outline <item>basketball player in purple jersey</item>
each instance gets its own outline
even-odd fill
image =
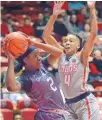
[[[53,75],[46,70],[44,65],[48,60],[50,63],[50,60],[57,57],[61,55],[62,51],[58,49],[49,45],[36,42],[34,42],[31,44],[35,46],[30,46],[24,54],[18,58],[17,59],[20,65],[25,67],[25,69],[20,77],[20,81],[15,80],[14,67],[14,59],[12,55],[5,50],[7,54],[8,58],[8,68],[6,76],[6,85],[7,89],[11,92],[14,92],[22,90],[32,99],[34,103],[38,105],[38,111],[36,115],[35,116],[34,120],[65,120],[64,116],[63,115],[65,107],[60,91],[59,86],[57,83],[57,82]],[[50,54],[46,59],[41,60],[38,49],[36,48],[38,48],[42,49]],[[52,50],[53,48],[53,52]]]
[[[94,44],[96,40],[97,32],[97,21],[95,7],[95,2],[89,2],[88,5],[90,9],[90,12],[92,16],[91,31],[89,39],[86,42],[83,49],[78,52],[81,46],[80,46],[82,41],[81,40],[77,35],[74,35],[70,34],[66,36],[62,37],[63,43],[63,47],[58,44],[54,37],[51,36],[51,31],[54,23],[58,15],[62,12],[60,4],[60,2],[55,2],[53,10],[53,14],[50,18],[44,31],[43,37],[46,43],[56,47],[62,50],[62,55],[54,62],[58,61],[59,63],[58,67],[59,75],[61,83],[61,88],[64,94],[65,100],[66,100],[66,104],[69,106],[71,115],[70,118],[72,120],[76,119],[81,120],[100,120],[99,115],[99,107],[95,97],[94,96],[94,95],[89,92],[86,82],[87,82],[88,74],[89,73],[88,60],[89,56],[92,51]]]

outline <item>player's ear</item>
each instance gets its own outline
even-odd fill
[[[78,50],[80,47],[80,45],[78,45],[77,48]]]
[[[80,47],[80,41],[78,39],[77,46],[77,51]]]

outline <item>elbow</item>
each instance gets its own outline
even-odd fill
[[[97,25],[94,29],[91,29],[91,32],[94,37],[98,36],[97,35],[98,29]]]
[[[94,37],[97,37],[97,31],[95,31],[92,33]]]
[[[13,87],[9,85],[6,86],[6,87],[9,92],[15,92],[15,91],[14,87]]]
[[[12,88],[9,86],[7,86],[7,90],[10,92],[12,92]]]
[[[90,39],[95,40],[97,36],[97,31],[93,31],[92,33],[91,31],[90,38]]]
[[[97,30],[94,34],[95,38],[97,37]]]
[[[63,53],[61,50],[56,56],[58,58],[60,58]]]
[[[96,40],[97,34],[97,32],[93,32],[93,34],[92,32],[93,38],[91,39]]]

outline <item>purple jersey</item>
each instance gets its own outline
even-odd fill
[[[32,99],[35,104],[37,104],[40,110],[45,110],[60,109],[64,109],[64,104],[60,91],[58,83],[53,75],[47,71],[43,65],[42,65],[40,69],[40,70],[32,72],[30,72],[26,71],[22,74],[21,79],[22,90],[24,90],[28,96]]]

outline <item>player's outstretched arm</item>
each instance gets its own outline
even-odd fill
[[[57,59],[58,58],[61,56],[62,52],[60,49],[51,45],[47,44],[40,43],[34,40],[35,41],[31,40],[30,39],[31,44],[38,48],[42,49],[53,56],[53,57]]]
[[[9,91],[13,92],[20,91],[21,87],[21,84],[17,81],[15,79],[14,66],[14,58],[9,52],[5,50],[5,52],[8,58],[8,69],[6,75],[6,86],[8,90]]]
[[[83,49],[81,53],[81,59],[84,65],[86,66],[88,61],[89,55],[91,54],[95,41],[96,43],[97,31],[97,20],[95,8],[95,2],[88,2],[88,5],[90,9],[90,12],[92,16],[91,30],[89,39],[87,40]]]
[[[63,6],[64,2],[60,2],[56,1],[58,2],[54,2],[53,14],[51,16],[44,30],[43,34],[43,38],[46,43],[54,46],[61,49],[63,52],[63,47],[59,44],[53,36],[51,36],[51,31],[52,33],[53,26],[56,20],[58,15],[62,13],[64,11],[60,8]]]

